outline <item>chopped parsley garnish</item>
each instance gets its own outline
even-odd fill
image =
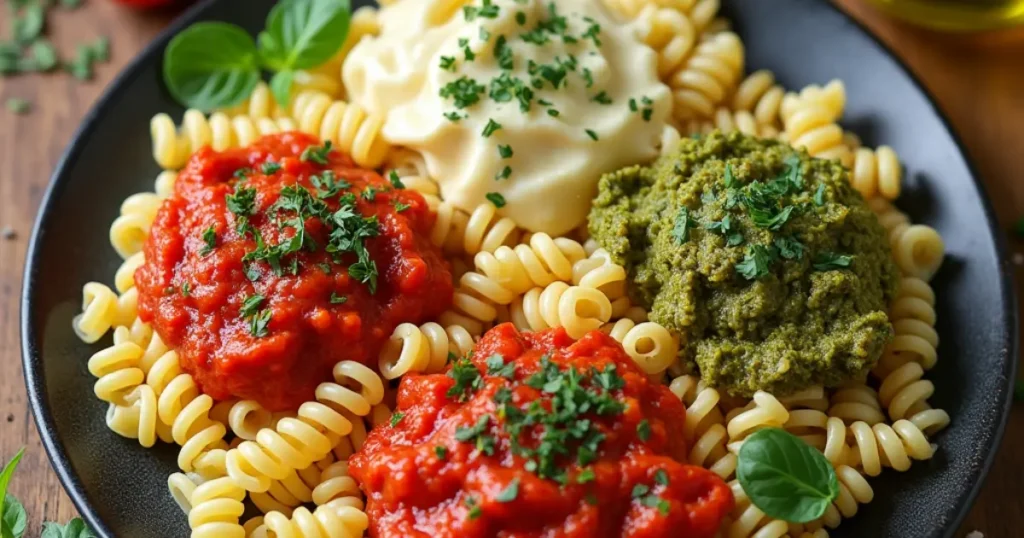
[[[310,180],[316,191],[317,198],[323,200],[337,196],[342,190],[351,187],[351,184],[343,179],[337,179],[333,171],[327,170],[321,174],[311,176]]]
[[[471,394],[467,395],[467,390],[471,393],[479,389],[483,384],[483,380],[476,366],[467,358],[463,358],[456,361],[447,376],[455,380],[455,384],[447,391],[446,396],[460,402],[466,401]]]
[[[272,175],[276,173],[281,170],[282,166],[278,163],[271,161],[265,161],[261,166],[261,170],[263,174],[268,175]]]
[[[502,125],[490,118],[484,128],[481,134],[484,138],[490,137],[493,133],[502,128]]]
[[[500,158],[507,159],[513,157],[513,150],[510,145],[498,145],[498,150]]]
[[[490,423],[491,415],[482,415],[473,426],[467,427],[458,427],[455,432],[455,440],[462,442],[475,442],[477,450],[486,455],[493,455],[495,446],[495,438],[486,434]]]
[[[396,412],[391,416],[390,421],[390,427],[394,427],[405,417],[404,413]]]
[[[300,156],[300,160],[307,162],[313,162],[317,164],[326,165],[328,164],[328,157],[331,150],[332,143],[328,139],[323,146],[310,146],[306,148]]]
[[[781,236],[774,239],[774,245],[778,250],[780,256],[785,259],[792,260],[798,260],[802,259],[805,246],[798,240],[789,236]]]
[[[773,247],[767,247],[763,245],[748,245],[744,259],[735,266],[737,272],[747,280],[754,280],[759,279],[769,274],[771,266],[779,255]]]
[[[649,108],[645,108],[642,112],[642,117],[645,122],[649,122],[651,120],[653,112],[653,109]]]
[[[444,98],[451,98],[455,107],[460,109],[475,105],[480,99],[480,95],[486,91],[486,87],[480,84],[466,76],[463,76],[458,79],[445,85],[439,92],[439,95]]]
[[[472,497],[466,497],[465,504],[469,509],[467,516],[471,520],[479,518],[482,514],[482,508],[478,505],[476,500]]]
[[[490,375],[502,377],[508,379],[514,379],[515,371],[515,362],[510,362],[506,363],[503,357],[499,354],[494,354],[486,359],[486,364],[488,368],[487,374]]]
[[[329,300],[330,304],[342,304],[347,303],[348,297],[343,295],[339,295],[335,292],[332,292]]]
[[[463,11],[466,21],[474,21],[477,17],[484,18],[488,18],[492,19],[497,18],[499,11],[499,6],[492,4],[492,0],[483,0],[483,4],[480,8],[468,5],[463,7]]]
[[[500,180],[510,178],[512,171],[511,167],[506,165],[503,169],[498,172],[495,177],[495,180]]]
[[[584,484],[592,481],[596,479],[595,471],[591,468],[587,468],[580,471],[576,478],[576,483],[580,484]]]
[[[592,101],[596,102],[603,105],[607,105],[612,104],[612,100],[605,91],[602,91],[592,98]]]
[[[463,47],[465,60],[468,62],[475,60],[475,54],[470,47],[467,45]]]
[[[628,103],[629,107],[632,112],[637,112],[638,108],[637,103],[635,98],[630,98]]]
[[[447,71],[455,72],[456,68],[455,64],[456,60],[455,57],[449,56],[440,56],[440,68]]]
[[[255,294],[246,298],[241,305],[239,313],[241,317],[248,318],[255,315],[265,299],[263,295],[259,294]]]
[[[688,241],[691,228],[695,226],[696,222],[690,217],[688,207],[681,207],[675,218],[672,235],[675,240],[676,244],[682,245]]]
[[[452,122],[456,122],[467,117],[468,116],[464,114],[460,115],[459,113],[454,111],[450,111],[443,114],[445,118]]]
[[[208,255],[217,247],[217,235],[214,227],[210,226],[203,232],[202,237],[205,244],[203,248],[200,250],[199,254],[202,258]]]
[[[233,177],[240,180],[246,180],[248,175],[252,173],[253,171],[251,168],[245,167],[236,170],[233,174]]]
[[[494,498],[501,503],[506,503],[514,501],[518,497],[519,489],[519,478],[515,478]]]
[[[726,188],[729,189],[736,187],[736,181],[730,164],[726,164],[723,180]]]
[[[637,435],[640,440],[645,442],[649,440],[652,432],[651,431],[650,422],[646,419],[642,419],[638,424],[636,428]]]
[[[552,117],[557,117],[561,114],[560,113],[557,109],[552,108],[548,108],[550,109],[547,109],[547,114]]]
[[[490,39],[491,35],[489,31],[484,27],[480,25],[478,35],[480,40],[486,42]]]
[[[250,320],[250,334],[256,337],[264,337],[269,333],[268,326],[272,316],[272,313],[270,309],[264,309],[255,314]]]
[[[824,271],[841,269],[849,267],[853,259],[851,255],[844,255],[832,252],[822,252],[815,256],[813,263],[813,268],[818,271]]]
[[[516,13],[515,18],[517,24],[521,26],[526,24],[527,18],[525,13],[521,11],[520,11]]]
[[[825,202],[824,197],[825,191],[825,187],[824,183],[819,183],[816,191],[813,197],[814,204],[819,207],[824,205]]]
[[[397,189],[405,189],[406,187],[402,181],[399,175],[395,170],[391,170],[389,174],[389,180],[393,187]]]
[[[412,206],[406,203],[397,200],[393,200],[393,206],[396,212],[400,213],[410,208]]]
[[[507,70],[512,70],[514,67],[514,58],[512,50],[508,45],[506,37],[503,34],[496,39],[493,51],[495,57],[498,63],[500,69]]]
[[[189,297],[191,293],[191,284],[187,282],[186,282],[182,284],[181,291],[181,295],[184,297]]]
[[[593,74],[589,68],[583,68],[582,72],[582,76],[586,84],[586,88],[591,88],[594,83]]]
[[[238,184],[233,194],[229,194],[225,196],[227,208],[234,214],[239,217],[246,217],[252,215],[254,211],[255,205],[256,190],[253,188],[245,187]]]
[[[364,200],[370,201],[374,201],[378,192],[376,188],[372,186],[368,186],[362,191],[361,196]]]
[[[490,192],[485,195],[485,198],[489,201],[496,207],[500,209],[506,205],[506,201],[504,197],[501,193],[495,192]]]
[[[332,271],[331,266],[329,263],[323,262],[325,263],[319,263],[318,266],[323,273],[327,275],[330,275]]]
[[[594,131],[590,129],[585,129],[586,134],[593,140],[595,141],[599,140],[598,134]]]
[[[655,483],[666,486],[670,484],[669,478],[667,472],[663,469],[658,469],[655,473]]]
[[[448,451],[446,447],[438,445],[434,447],[434,452],[438,459],[444,460],[447,456]]]
[[[650,492],[650,487],[645,484],[636,484],[633,488],[631,493],[631,497],[635,499],[641,498],[646,495]]]

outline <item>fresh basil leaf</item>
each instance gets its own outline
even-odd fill
[[[758,431],[746,439],[740,448],[737,476],[744,491],[755,505],[770,517],[798,523],[805,523],[819,518],[839,494],[838,479],[830,462],[819,452],[795,436],[781,429],[771,428]]]
[[[251,36],[241,28],[230,24],[218,22],[196,23],[173,38],[165,51],[163,73],[165,82],[175,99],[187,106],[208,112],[218,108],[228,107],[240,103],[249,96],[260,80],[257,49]]]
[[[0,519],[0,538],[13,538],[13,533],[8,526],[6,522]],[[45,536],[41,538],[46,538]]]
[[[284,70],[276,73],[272,78],[269,85],[272,93],[276,102],[283,108],[288,106],[292,86],[294,79],[294,72],[290,70]]]
[[[25,6],[20,16],[16,16],[13,20],[13,35],[16,40],[23,43],[27,43],[32,41],[41,35],[45,21],[45,10],[42,4],[37,3]]]
[[[333,57],[341,47],[348,33],[350,17],[350,0],[290,0],[278,3],[271,11],[267,19],[266,30],[259,35],[260,53],[268,66],[279,71],[308,69],[321,65]]]
[[[13,538],[22,538],[25,533],[27,525],[27,514],[22,504],[16,498],[7,493],[2,515],[2,522]]]
[[[45,522],[43,525],[43,531],[39,538],[95,538],[94,534],[80,518],[73,518],[64,526],[54,522]]]
[[[815,256],[813,263],[813,268],[818,271],[825,271],[842,269],[849,267],[853,259],[851,255],[844,255],[832,252],[822,252]]]
[[[24,454],[25,450],[23,447],[0,471],[0,514],[4,513],[4,509],[8,485],[17,466]]]

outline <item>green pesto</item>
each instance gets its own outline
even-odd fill
[[[704,381],[735,395],[749,396],[759,389],[781,395],[819,384],[833,386],[864,375],[876,363],[893,332],[885,311],[896,291],[898,274],[880,223],[848,181],[846,170],[837,162],[815,159],[780,142],[716,133],[698,140],[684,139],[675,152],[646,167],[637,165],[603,176],[589,219],[590,235],[629,271],[633,298],[650,309],[650,319],[681,335],[681,360],[688,369],[698,368]],[[790,207],[788,218],[773,229],[754,223],[743,194],[795,176],[791,189],[777,198],[776,210]],[[744,270],[752,266],[747,253],[756,247],[770,258],[757,275]],[[847,268],[819,263],[830,256],[851,256]],[[726,188],[726,165],[733,176],[733,189]],[[795,240],[803,246],[802,253],[789,248]],[[721,222],[729,216],[729,233],[723,232]]]

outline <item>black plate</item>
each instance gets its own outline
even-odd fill
[[[1017,313],[1008,263],[993,214],[958,140],[932,101],[898,60],[850,19],[826,3],[815,0],[733,0],[724,8],[747,47],[747,69],[770,68],[789,89],[841,77],[848,89],[847,123],[870,145],[891,144],[907,165],[906,193],[900,203],[916,220],[937,227],[947,242],[948,258],[934,281],[938,294],[940,362],[928,375],[938,386],[932,403],[950,412],[952,425],[934,439],[941,447],[932,461],[915,463],[908,473],[886,472],[872,481],[876,499],[830,535],[836,538],[861,536],[910,537],[951,537],[971,504],[992,461],[1003,432],[1017,357]],[[151,451],[109,432],[103,424],[105,406],[93,396],[93,380],[85,361],[98,348],[81,343],[71,331],[71,320],[80,308],[81,285],[89,281],[111,282],[120,261],[108,242],[108,230],[125,196],[150,189],[159,170],[151,157],[148,123],[152,115],[167,111],[179,119],[183,110],[172,101],[160,82],[161,53],[170,36],[196,20],[226,20],[256,31],[273,0],[208,0],[187,13],[131,64],[86,118],[55,173],[38,218],[28,254],[22,299],[22,347],[27,388],[36,421],[53,466],[78,509],[101,537],[187,536],[186,519],[166,492],[166,477],[175,470],[176,447],[162,445]]]

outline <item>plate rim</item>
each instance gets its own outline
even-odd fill
[[[83,519],[102,538],[112,538],[117,536],[100,518],[97,511],[86,498],[86,493],[57,434],[50,407],[47,402],[47,390],[42,370],[42,354],[34,343],[39,332],[33,321],[34,308],[30,300],[35,288],[41,239],[45,232],[44,225],[61,190],[66,182],[67,171],[85,146],[84,142],[103,116],[114,106],[121,87],[144,71],[148,59],[164,47],[173,37],[221,0],[203,0],[184,11],[139,52],[108,85],[84,117],[58,160],[39,205],[28,243],[24,264],[19,314],[22,366],[29,407],[47,457],[62,486]],[[946,513],[948,524],[940,533],[942,538],[952,538],[974,505],[987,479],[1002,444],[1012,405],[1013,388],[1016,378],[1020,345],[1020,312],[1006,238],[995,216],[988,192],[966,147],[932,94],[900,56],[864,24],[830,1],[823,3],[852,24],[890,58],[926,100],[929,106],[951,137],[966,166],[981,203],[989,235],[993,241],[1000,277],[998,283],[1004,306],[1003,318],[1008,326],[1008,340],[1003,342],[1006,353],[1002,370],[1006,380],[996,398],[1002,400],[1001,414],[993,426],[991,444],[978,467],[979,479],[957,497],[957,502]]]

